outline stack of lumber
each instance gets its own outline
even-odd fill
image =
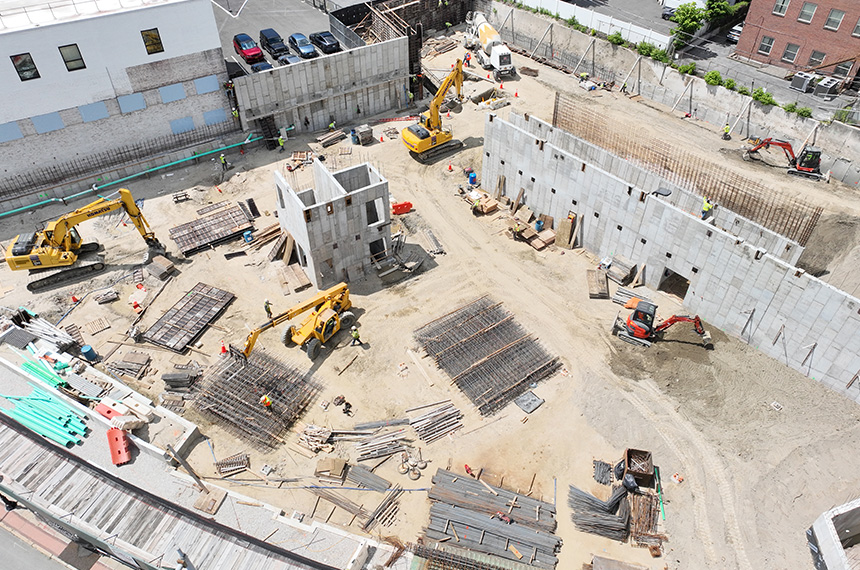
[[[302,424],[295,427],[298,434],[298,444],[306,449],[316,453],[320,451],[329,452],[333,451],[334,447],[329,441],[332,433],[331,429],[324,427],[311,424],[307,425]]]
[[[429,411],[409,420],[410,425],[415,429],[420,439],[426,443],[431,443],[462,427],[461,419],[463,415],[451,402],[437,407]]]
[[[321,144],[324,148],[332,145],[347,137],[347,134],[342,130],[334,130],[336,131],[329,132],[316,138],[316,141]]]
[[[593,299],[610,299],[609,290],[606,271],[600,269],[595,270],[587,270],[587,282],[589,293],[589,297]]]
[[[162,379],[165,385],[165,389],[169,392],[190,392],[192,386],[199,376],[199,372],[196,370],[166,373],[162,374]]]
[[[283,259],[284,263],[288,263],[295,243],[292,235],[288,231],[281,230],[280,236],[278,238],[268,256],[268,261],[272,262],[278,259]]]
[[[259,250],[267,244],[281,237],[280,225],[276,223],[269,226],[263,229],[253,232],[252,237],[253,237],[252,241],[244,244],[243,247],[247,250]]]
[[[615,303],[625,306],[629,303],[631,299],[636,298],[643,301],[652,302],[650,299],[631,290],[621,287],[619,287],[611,299]]]
[[[481,201],[480,208],[482,214],[488,214],[498,210],[499,204],[495,199],[487,197],[483,197]]]
[[[612,256],[612,262],[607,271],[608,278],[624,287],[632,281],[636,273],[637,266],[625,257],[618,255]]]
[[[292,292],[299,292],[311,286],[312,284],[298,262],[290,265],[285,265],[279,269],[279,273],[282,289],[285,295],[289,295]]]
[[[159,255],[152,258],[152,259],[147,267],[148,272],[160,280],[165,280],[175,268],[174,264],[164,256]]]
[[[514,226],[518,223],[522,226],[524,226],[520,234],[522,240],[538,251],[542,250],[555,242],[556,233],[551,229],[546,229],[538,232],[532,227],[526,224],[521,220],[512,219],[508,221],[508,227],[513,231]],[[521,212],[525,206],[520,208]]]
[[[499,487],[488,485],[474,478],[460,476],[450,471],[439,469],[432,479],[433,486],[430,490],[428,496],[431,500],[441,502],[489,516],[499,512],[506,514],[518,525],[546,533],[553,533],[557,526],[555,507],[551,504]]]
[[[149,355],[141,352],[132,351],[120,357],[120,360],[115,360],[106,365],[106,368],[117,375],[123,375],[138,380],[143,376],[151,360]]]
[[[313,475],[318,478],[320,482],[342,485],[346,476],[347,468],[347,464],[345,460],[339,458],[327,457],[319,461]]]
[[[404,443],[407,440],[406,429],[401,429],[394,432],[376,435],[368,438],[355,446],[359,454],[357,461],[363,461],[388,456],[403,452],[405,450]]]

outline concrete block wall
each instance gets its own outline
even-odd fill
[[[387,181],[368,163],[334,173],[328,171],[322,163],[314,161],[314,190],[295,192],[279,172],[275,173],[279,223],[282,228],[292,234],[296,242],[300,261],[312,283],[319,289],[325,289],[339,282],[360,279],[371,266],[372,244],[381,246],[382,251],[390,247],[390,211]],[[368,218],[368,203],[376,210],[378,219],[374,222]],[[352,185],[343,184],[342,179]]]
[[[238,78],[234,82],[243,129],[254,130],[256,119],[273,116],[278,127],[294,125],[298,131],[316,131],[326,128],[333,118],[338,123],[361,121],[362,117],[405,107],[407,103],[406,90],[409,81],[408,38],[402,37],[388,41],[357,48]]]
[[[546,122],[541,127],[525,125],[537,119],[512,116],[512,120],[543,133],[543,137],[490,114],[486,117],[482,176],[487,186],[493,186],[499,175],[506,176],[505,194],[512,198],[524,187],[524,202],[534,211],[562,219],[573,213],[582,217],[581,238],[583,247],[601,256],[622,255],[638,265],[645,264],[644,279],[647,286],[659,289],[668,269],[690,281],[683,305],[715,326],[750,343],[771,356],[860,403],[860,389],[847,390],[846,385],[860,367],[857,339],[860,335],[860,301],[792,266],[777,255],[793,257],[793,251],[770,251],[755,242],[722,229],[719,218],[716,225],[701,220],[698,212],[692,212],[648,192],[661,183],[632,165],[592,145],[582,145],[582,154],[575,154],[558,144]],[[684,189],[673,188],[673,195],[682,193]],[[620,175],[635,174],[628,181]],[[759,238],[776,240],[763,234]]]

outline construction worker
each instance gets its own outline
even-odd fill
[[[721,137],[725,140],[729,140],[730,138],[730,134],[731,128],[729,123],[727,122],[724,127],[723,132],[723,136]]]
[[[260,402],[266,409],[270,408],[272,404],[272,401],[270,397],[266,394],[261,397]]]
[[[359,345],[365,344],[360,340],[360,334],[356,326],[352,326],[350,332],[352,337],[352,341],[350,346]]]
[[[239,113],[236,107],[233,107],[232,110],[232,116],[235,118],[233,119],[238,119],[239,117]]]
[[[587,81],[589,76],[590,75],[586,72],[583,72],[579,74],[579,81],[582,82]]]
[[[284,150],[285,137],[282,135],[280,135],[277,140],[279,147],[279,151],[281,154]]]
[[[464,56],[464,63],[465,67],[470,67],[471,56],[472,57],[470,52],[466,52]]]
[[[522,233],[524,229],[522,225],[518,221],[514,223],[513,232],[513,237],[515,241],[522,241]]]
[[[712,214],[712,210],[715,205],[710,201],[708,197],[704,197],[703,201],[701,219],[704,220],[708,218]]]
[[[329,132],[332,132],[336,127],[336,121],[334,120],[333,119],[329,125]]]
[[[228,170],[228,164],[225,156],[222,152],[219,157],[220,163],[222,167],[222,171],[225,172]]]
[[[627,84],[628,83],[624,82],[621,88],[621,93],[626,94],[627,92]]]
[[[268,319],[271,320],[273,316],[271,308],[272,304],[271,303],[268,299],[266,299],[264,304],[264,308]]]
[[[407,94],[409,105],[410,106],[412,106],[414,101],[414,95],[410,90]]]

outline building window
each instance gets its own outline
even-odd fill
[[[844,62],[838,65],[834,69],[833,74],[839,76],[848,77],[850,73],[853,66],[853,61],[847,61],[849,62]]]
[[[61,46],[58,48],[68,71],[72,71],[87,68],[77,45],[78,44],[69,44],[71,45]]]
[[[782,56],[782,60],[791,63],[795,62],[800,45],[788,43],[786,47]]]
[[[825,53],[819,51],[813,50],[809,58],[808,66],[813,67],[818,66],[822,64],[826,55]]]
[[[25,81],[40,78],[40,75],[30,54],[28,53],[11,56],[11,59],[21,81]]]
[[[764,55],[770,55],[775,40],[771,37],[763,36],[759,47],[758,52]]]
[[[817,5],[813,3],[809,2],[804,2],[802,8],[798,17],[798,21],[804,23],[810,23],[813,18]]]
[[[843,17],[844,19],[845,12],[840,10],[835,9],[831,9],[831,10],[825,23],[824,28],[829,30],[836,31],[841,24]]]
[[[152,29],[140,31],[148,54],[154,54],[163,52],[164,50],[160,36],[157,28],[152,28]]]
[[[858,19],[858,21],[856,25],[852,34],[854,36],[860,36],[860,19]]]
[[[774,6],[773,10],[773,14],[775,14],[780,16],[784,16],[786,12],[790,2],[790,0],[776,0]]]

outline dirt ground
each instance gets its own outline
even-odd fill
[[[564,541],[558,568],[574,569],[598,554],[639,563],[651,568],[779,569],[809,566],[804,532],[821,512],[854,496],[860,478],[860,408],[742,341],[710,328],[717,348],[706,352],[687,329],[674,327],[663,342],[646,349],[624,344],[608,333],[619,307],[606,300],[589,300],[584,272],[598,262],[589,253],[551,248],[539,253],[506,237],[504,212],[475,219],[455,189],[465,182],[464,167],[480,170],[484,112],[469,103],[448,119],[457,137],[478,142],[429,166],[415,162],[397,139],[378,141],[384,127],[375,127],[376,143],[358,149],[346,141],[325,151],[329,169],[370,161],[388,179],[393,201],[411,200],[416,211],[394,222],[407,232],[409,242],[426,249],[420,228],[431,228],[447,253],[428,258],[418,274],[384,282],[374,276],[349,284],[365,346],[351,348],[342,332],[312,366],[300,350],[281,346],[276,331],[262,334],[255,350],[271,351],[312,372],[325,388],[302,421],[347,429],[355,423],[401,417],[408,408],[449,398],[465,413],[463,431],[422,449],[431,466],[416,483],[398,474],[392,459],[375,472],[414,491],[404,497],[396,524],[381,533],[415,541],[427,521],[429,504],[423,491],[436,468],[483,467],[489,481],[525,491],[534,475],[533,495],[558,504],[558,534]],[[269,298],[280,312],[311,293],[283,295],[275,268],[264,259],[268,248],[226,261],[222,255],[240,247],[233,243],[183,260],[167,237],[169,228],[195,217],[195,209],[222,200],[254,199],[264,213],[256,227],[274,224],[275,194],[271,171],[284,168],[286,156],[260,149],[229,157],[235,168],[222,184],[215,163],[203,164],[130,184],[134,196],[145,198],[144,213],[172,254],[179,272],[140,321],[145,329],[199,281],[232,291],[238,298],[204,335],[199,351],[187,355],[204,364],[216,361],[221,342],[238,344],[264,318],[263,299]],[[414,363],[406,351],[415,347],[412,330],[486,293],[499,301],[564,364],[564,371],[533,390],[547,402],[527,418],[514,404],[484,419],[427,358]],[[775,189],[824,206],[824,241],[844,235],[842,223],[854,228],[853,241],[833,248],[817,246],[813,260],[834,274],[855,246],[860,203],[856,189],[792,179],[781,171],[743,162],[738,155],[718,152],[726,146],[714,127],[674,116],[650,103],[632,101],[617,93],[586,93],[570,76],[528,62],[541,76],[504,82],[513,104],[496,112],[504,119],[511,110],[551,120],[553,89],[564,90],[643,131],[720,162],[726,160]],[[681,473],[684,483],[666,482],[665,556],[653,560],[647,551],[575,530],[565,496],[570,483],[604,497],[609,491],[592,480],[592,459],[616,461],[627,447],[651,450],[663,474]],[[137,291],[127,276],[138,264],[145,247],[132,228],[109,216],[82,225],[80,232],[105,244],[107,260],[114,269],[93,280],[34,296],[24,289],[27,276],[0,269],[0,303],[13,308],[24,304],[56,320],[71,307],[72,294],[84,299],[63,322],[81,325],[100,316],[111,320],[112,329],[84,338],[104,354],[126,331],[134,317],[128,298]],[[280,448],[266,455],[252,450],[252,467],[276,466],[276,477],[292,479],[277,489],[246,473],[235,486],[239,491],[283,508],[311,514],[315,496],[299,487],[311,483],[315,461]],[[249,447],[189,410],[212,445],[200,441],[188,459],[201,474],[213,477],[212,453],[221,458]],[[171,369],[174,354],[141,344],[152,355],[156,371],[136,387],[154,398],[161,390],[160,373]],[[0,237],[5,242],[34,223],[61,215],[65,207],[53,207],[3,222]],[[98,306],[85,294],[116,283],[122,298],[113,304]],[[665,317],[681,309],[676,297],[648,290]],[[356,415],[347,419],[338,408],[318,405],[341,393],[354,405]],[[346,496],[372,510],[382,495],[343,491]],[[287,176],[298,189],[312,184],[309,167]],[[191,188],[192,201],[173,205],[171,192]],[[339,444],[334,455],[355,458],[353,444]],[[305,150],[310,137],[288,141],[289,150]],[[446,69],[455,55],[451,51],[430,64]],[[350,516],[336,511],[329,522],[348,525]],[[325,520],[331,508],[320,504],[315,517]],[[150,292],[161,285],[150,276],[145,284]],[[340,156],[338,148],[352,148],[352,154]]]

